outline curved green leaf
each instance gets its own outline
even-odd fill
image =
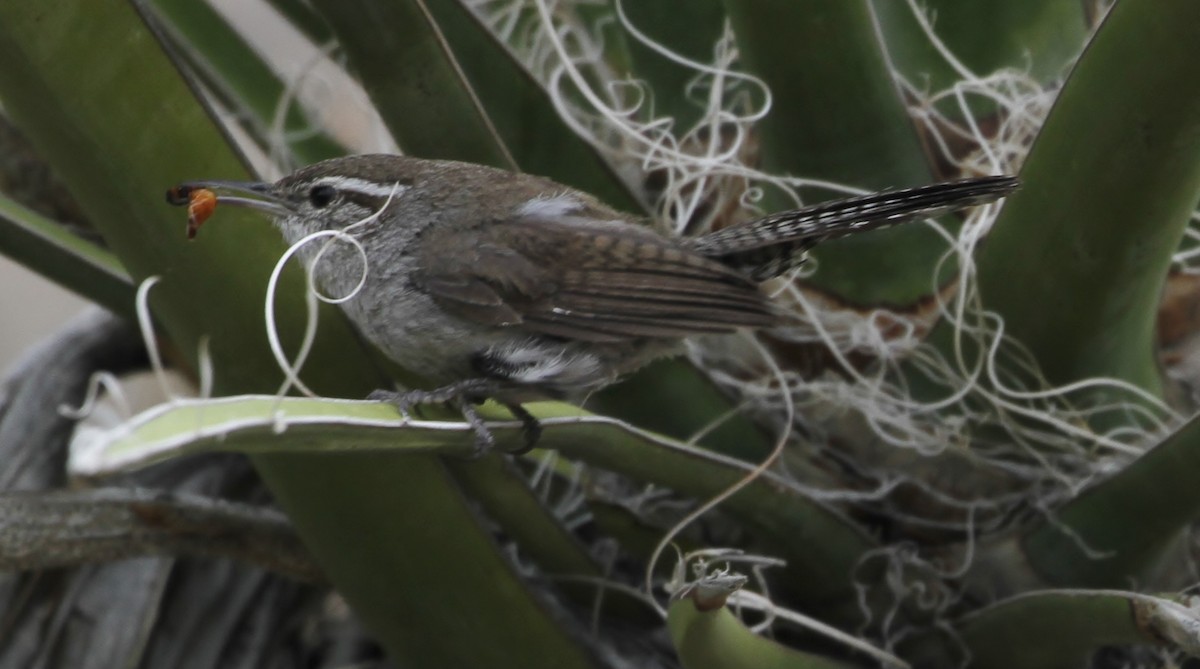
[[[1055,511],[1053,523],[1042,522],[1024,534],[1021,545],[1030,567],[1053,585],[1064,587],[1117,587],[1142,580],[1146,569],[1153,566],[1166,550],[1200,515],[1200,492],[1196,485],[1195,472],[1200,471],[1200,417],[1193,417],[1187,424],[1112,477],[1098,483]]]
[[[110,433],[87,435],[79,440],[72,466],[79,475],[93,475],[142,466],[188,453],[231,450],[256,454],[318,452],[346,457],[385,452],[413,455],[428,453],[463,456],[473,452],[472,428],[463,422],[399,421],[393,406],[375,402],[243,396],[163,405],[141,414]],[[771,551],[789,561],[781,584],[786,590],[815,605],[853,607],[852,565],[876,544],[838,512],[808,497],[796,484],[767,473],[722,504],[721,509],[741,522]],[[537,403],[526,406],[543,422],[541,446],[594,465],[705,500],[723,491],[752,469],[750,465],[643,431],[613,419],[591,415],[567,404]],[[481,410],[488,416],[502,418],[491,426],[501,449],[518,449],[524,445],[519,425],[498,408],[486,404]]]
[[[1200,653],[1200,619],[1195,610],[1166,599],[1118,591],[1059,591],[1051,590],[1016,597],[996,603],[963,618],[957,626],[962,639],[971,655],[971,666],[979,669],[1023,667],[1065,667],[1084,666],[1091,655],[1102,646],[1124,644],[1166,644],[1194,656]]]
[[[1009,197],[978,259],[978,283],[984,306],[1003,317],[1006,332],[1028,348],[1052,384],[1094,377],[1116,377],[1160,395],[1161,383],[1153,353],[1157,303],[1170,260],[1200,194],[1200,79],[1194,75],[1200,52],[1195,26],[1200,24],[1200,4],[1189,0],[1122,0],[1115,5],[1070,76],[1032,148],[1021,174],[1024,187]]]
[[[110,252],[73,234],[60,225],[0,194],[0,253],[70,290],[105,307],[113,312],[130,318],[134,316],[134,301],[135,291],[130,278],[118,259]]]
[[[668,626],[677,652],[684,667],[690,669],[843,669],[854,665],[786,647],[775,641],[754,634],[721,603],[705,606],[694,596],[687,596],[672,602],[668,612]]]
[[[445,464],[459,484],[472,499],[478,500],[519,547],[521,551],[533,557],[549,574],[594,577],[601,578],[602,572],[583,545],[555,519],[509,462],[499,454],[492,453],[473,461],[448,459]],[[586,588],[582,591],[586,597],[593,593],[595,588]]]

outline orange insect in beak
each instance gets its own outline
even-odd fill
[[[217,205],[217,196],[213,191],[202,188],[190,192],[188,207],[188,217],[187,236],[189,240],[194,239],[199,228],[213,213]]]
[[[263,211],[274,216],[286,216],[292,212],[287,204],[270,193],[271,184],[252,182],[213,181],[201,181],[182,184],[169,189],[166,194],[166,201],[173,206],[188,206],[188,218],[187,235],[188,239],[194,239],[199,228],[210,218],[219,202],[231,205],[246,207]],[[225,191],[252,194],[253,198],[225,194]]]
[[[177,206],[188,205],[187,239],[191,240],[195,238],[197,231],[212,214],[217,206],[218,199],[215,192],[206,188],[189,187],[185,185],[172,188],[167,192],[167,202]]]

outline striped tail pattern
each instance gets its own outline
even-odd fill
[[[693,250],[740,270],[755,281],[763,281],[780,275],[802,263],[806,251],[820,242],[916,219],[937,216],[951,211],[992,202],[1012,192],[1020,184],[1015,176],[990,176],[939,183],[920,187],[887,191],[823,203],[795,210],[782,212],[726,228],[692,239],[688,243]]]

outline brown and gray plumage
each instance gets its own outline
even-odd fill
[[[365,335],[398,363],[450,391],[436,396],[494,396],[513,402],[539,395],[562,396],[601,388],[655,358],[677,352],[686,336],[776,325],[780,318],[756,284],[799,265],[806,250],[821,241],[999,199],[1017,186],[1014,177],[986,177],[852,198],[776,214],[690,239],[667,238],[588,195],[543,178],[469,164],[383,155],[339,158],[309,166],[273,184],[217,182],[186,183],[175,195],[199,187],[253,194],[253,198],[219,195],[219,203],[248,205],[269,212],[290,243],[319,230],[347,229],[362,245],[370,268],[364,286],[343,308]],[[360,260],[349,244],[334,244],[311,268],[323,289],[338,296],[358,284]],[[312,264],[323,241],[302,252]]]

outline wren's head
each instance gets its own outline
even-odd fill
[[[209,189],[216,192],[218,204],[249,207],[271,215],[289,243],[317,231],[343,229],[379,213],[386,205],[390,212],[411,207],[412,189],[430,175],[430,161],[378,154],[331,159],[306,167],[275,182],[200,181],[183,184],[168,197],[178,199],[197,189]]]

